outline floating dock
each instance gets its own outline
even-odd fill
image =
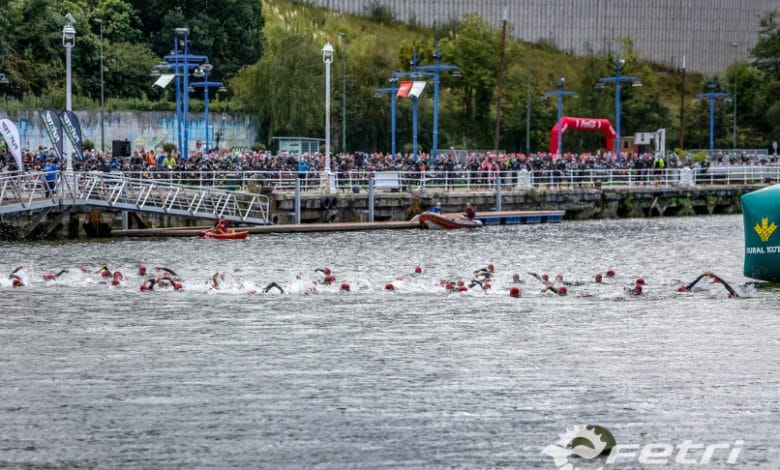
[[[408,221],[387,221],[381,222],[325,223],[293,224],[264,225],[235,227],[237,231],[248,231],[253,234],[324,232],[364,231],[375,230],[420,229],[420,223]],[[557,223],[561,221],[566,211],[503,211],[501,212],[476,212],[476,218],[480,220],[487,226],[524,224]],[[210,229],[213,225],[167,228],[112,230],[110,235],[121,237],[165,236],[182,237],[197,237],[201,231]]]

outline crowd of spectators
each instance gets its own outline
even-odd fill
[[[776,157],[769,155],[764,158],[740,153],[715,153],[702,163],[695,162],[692,155],[681,158],[676,154],[658,155],[651,153],[623,155],[619,161],[613,153],[566,153],[559,157],[544,153],[530,154],[456,151],[452,149],[438,154],[435,160],[430,154],[421,153],[416,157],[411,154],[398,154],[395,159],[388,153],[336,153],[331,158],[331,170],[341,176],[377,171],[397,171],[413,173],[439,173],[443,172],[493,174],[500,172],[517,172],[523,169],[536,173],[561,173],[588,170],[629,169],[638,170],[688,167],[705,171],[710,166],[778,164]],[[296,154],[246,151],[242,152],[215,151],[208,154],[194,153],[187,159],[175,154],[138,149],[129,157],[115,157],[108,152],[86,151],[83,158],[73,157],[74,171],[93,171],[135,173],[151,177],[169,172],[258,172],[307,174],[323,170],[325,166],[325,156],[319,153]],[[38,152],[24,151],[23,162],[26,171],[39,171],[52,162],[64,169],[65,163],[50,149],[39,148]],[[7,152],[1,152],[0,171],[16,170],[16,164]]]

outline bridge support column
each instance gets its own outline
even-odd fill
[[[374,189],[375,185],[375,181],[373,177],[370,177],[368,184],[368,222],[374,222],[375,213],[374,215],[375,207],[375,193]]]
[[[294,210],[295,224],[301,224],[301,182],[300,178],[296,178],[295,183],[295,193]]]

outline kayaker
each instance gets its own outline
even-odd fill
[[[222,234],[232,233],[235,230],[228,228],[229,222],[223,217],[225,216],[220,216],[219,220],[211,230],[213,233]]]

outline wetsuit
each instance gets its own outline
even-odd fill
[[[285,293],[284,289],[275,282],[270,282],[263,290],[264,293],[268,293],[271,289],[275,288],[279,290],[279,292],[283,294]]]

